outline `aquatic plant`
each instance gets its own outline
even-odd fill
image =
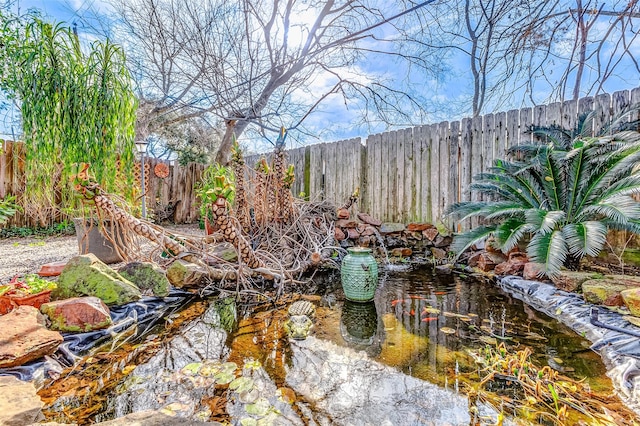
[[[490,236],[494,237],[497,246],[505,253],[525,241],[530,260],[542,266],[541,273],[553,277],[563,266],[575,267],[583,256],[597,256],[605,244],[607,234],[610,229],[640,233],[640,203],[632,197],[640,192],[640,174],[636,166],[640,158],[640,136],[636,122],[626,121],[627,116],[639,108],[635,108],[614,119],[612,124],[599,132],[600,136],[590,136],[595,113],[583,114],[575,129],[569,131],[558,127],[532,128],[532,132],[543,139],[543,143],[514,146],[509,151],[510,160],[497,160],[489,171],[475,176],[471,189],[484,195],[484,200],[455,203],[449,207],[447,213],[462,220],[474,217],[482,218],[483,224],[467,232],[455,236],[451,248],[459,255],[472,245]]]
[[[494,347],[488,346],[472,355],[479,366],[482,380],[470,393],[470,398],[480,400],[493,406],[498,410],[533,422],[558,425],[575,424],[571,417],[578,413],[587,417],[590,425],[633,425],[634,414],[628,410],[609,411],[606,406],[615,403],[612,396],[608,402],[594,395],[588,385],[582,381],[577,381],[562,375],[547,365],[539,369],[531,360],[532,351],[528,347],[515,352],[510,351],[503,342]],[[490,384],[498,384],[498,388],[509,390],[500,394],[488,390]]]

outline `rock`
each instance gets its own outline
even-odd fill
[[[355,228],[358,226],[358,222],[350,220],[341,219],[336,221],[335,222],[335,226],[341,228]]]
[[[203,283],[209,276],[208,271],[204,267],[182,260],[178,259],[169,266],[166,273],[167,278],[174,287],[181,288],[201,288]]]
[[[533,262],[529,262],[524,265],[523,272],[523,278],[526,280],[538,280],[542,277],[543,271],[542,267],[540,264]]]
[[[150,291],[154,296],[161,297],[166,297],[169,293],[170,287],[170,283],[166,276],[166,273],[160,267],[153,263],[145,262],[132,262],[120,268],[118,272],[125,278],[132,282],[140,289]]]
[[[51,329],[64,332],[86,332],[106,328],[112,324],[109,309],[100,298],[89,296],[91,297],[87,297],[66,299],[43,304],[40,309],[42,313],[48,316],[51,322]]]
[[[22,426],[32,424],[44,419],[41,410],[43,403],[36,393],[35,387],[32,383],[24,382],[12,376],[0,376],[0,395],[3,395],[0,399],[0,424],[6,426]]]
[[[422,232],[422,233],[428,240],[433,242],[439,234],[438,230],[434,227],[432,228],[427,229],[423,231]]]
[[[56,262],[48,263],[41,266],[37,273],[39,276],[46,277],[59,276],[62,271],[68,262],[65,260]]]
[[[635,288],[630,288],[622,291],[621,295],[623,302],[628,308],[631,314],[636,317],[640,317],[640,286]]]
[[[499,264],[495,266],[494,273],[497,275],[517,275],[521,274],[525,266],[528,262],[528,258],[526,254],[520,252],[510,253],[508,260]]]
[[[601,278],[603,278],[602,274],[590,272],[582,272],[561,270],[557,276],[551,277],[551,280],[558,289],[569,292],[578,292],[582,291],[582,284],[586,281]]]
[[[416,232],[424,231],[431,228],[431,229],[435,229],[436,228],[432,225],[427,223],[412,223],[408,224],[406,229],[409,231],[414,232],[418,231]]]
[[[404,224],[400,223],[383,223],[380,228],[380,233],[384,234],[388,233],[401,232],[405,230],[406,228]]]
[[[446,259],[447,255],[447,252],[444,250],[439,248],[433,247],[429,249],[430,250],[433,257],[438,260],[442,260]]]
[[[360,237],[360,233],[354,228],[348,228],[347,231],[347,238],[354,240],[356,240]]]
[[[495,253],[483,252],[478,259],[477,264],[477,268],[484,272],[488,272],[491,271],[499,264],[506,261],[507,258],[501,253]]]
[[[179,426],[212,425],[211,426],[223,425],[220,422],[200,422],[195,420],[191,420],[183,417],[172,416],[153,410],[145,410],[132,413],[122,417],[95,424],[102,426]]]
[[[139,300],[141,296],[140,290],[132,283],[113,270],[92,254],[73,257],[67,264],[59,278],[57,286],[52,295],[56,299],[60,299],[83,296],[94,296],[100,298],[106,305],[121,305]]]
[[[373,226],[378,227],[382,225],[382,221],[374,218],[370,216],[370,215],[366,213],[361,212],[357,214],[358,219],[363,222]]]
[[[440,248],[448,248],[451,244],[452,240],[452,236],[448,236],[438,235],[433,242],[434,246]]]
[[[609,306],[622,306],[624,302],[620,292],[629,289],[629,286],[614,279],[610,278],[602,278],[589,280],[582,283],[582,289],[585,300],[590,303],[597,304],[603,304]]]
[[[476,267],[480,258],[483,254],[483,252],[479,251],[474,253],[467,259],[467,265],[473,268],[474,267]]]
[[[373,226],[369,225],[367,225],[361,233],[361,236],[372,236],[376,234],[377,230]]]
[[[19,306],[9,313],[0,317],[0,330],[2,330],[2,339],[0,339],[0,368],[19,366],[53,353],[63,341],[63,337],[57,332],[49,330],[44,325],[45,321],[43,316],[36,308],[29,306]]]
[[[350,214],[348,210],[344,208],[339,208],[337,211],[337,217],[340,219],[348,219],[350,218]]]
[[[337,241],[342,241],[346,239],[346,235],[345,234],[341,229],[336,227],[334,231],[334,236]]]

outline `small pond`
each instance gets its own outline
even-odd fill
[[[344,300],[339,282],[339,274],[332,273],[319,282],[317,295],[303,296],[317,305],[315,325],[312,331],[315,338],[366,353],[369,358],[414,378],[436,384],[455,393],[467,394],[484,376],[475,357],[490,348],[502,347],[514,352],[530,348],[532,364],[540,368],[548,366],[563,376],[586,381],[594,398],[626,411],[612,395],[612,387],[599,355],[589,349],[591,343],[563,325],[506,294],[496,285],[456,274],[441,275],[426,267],[393,268],[381,274],[380,285],[374,301],[369,303],[354,303]],[[183,392],[172,387],[176,372],[187,365],[214,359],[242,366],[247,359],[257,360],[278,388],[287,390],[287,376],[291,366],[291,345],[282,332],[288,304],[298,296],[287,295],[276,303],[265,297],[252,295],[253,306],[249,307],[214,299],[191,302],[181,311],[168,316],[141,336],[135,337],[136,330],[128,337],[120,337],[120,343],[108,345],[87,355],[71,370],[64,370],[58,380],[47,380],[40,394],[48,405],[46,413],[49,420],[86,424],[124,415],[132,410],[161,408],[171,394]],[[201,395],[207,409],[199,414],[201,419],[230,421],[225,411],[226,387]],[[223,324],[228,315],[218,314],[215,333],[199,323],[212,306],[240,317],[235,324]],[[303,400],[303,396],[290,390],[292,400]],[[153,375],[160,384],[155,385],[148,382]],[[575,421],[589,422],[576,416]]]

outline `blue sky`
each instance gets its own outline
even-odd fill
[[[472,85],[470,74],[469,59],[463,55],[451,53],[446,62],[450,69],[438,79],[430,78],[415,72],[411,77],[412,81],[420,85],[420,94],[425,100],[423,116],[415,124],[427,124],[447,120],[451,121],[470,114],[462,108],[467,107]],[[327,99],[304,123],[317,134],[317,138],[309,138],[306,142],[310,143],[335,140],[360,136],[364,138],[369,134],[386,130],[385,125],[371,122],[368,126],[355,124],[359,116],[358,111],[364,107],[355,102],[346,106],[342,97],[335,95]],[[106,10],[106,3],[102,0],[16,0],[14,8],[19,7],[21,11],[31,8],[37,8],[53,20],[62,21],[72,24],[79,13],[86,19],[88,9]],[[352,70],[355,76],[364,80],[372,78],[370,73],[382,73],[395,79],[399,74],[398,64],[386,59],[381,61],[371,60]],[[605,86],[605,90],[612,91],[637,87],[640,83],[637,71],[619,72],[623,78],[613,80]],[[511,91],[516,94],[510,98],[510,102],[499,106],[500,110],[530,106],[530,102],[525,94]],[[537,102],[543,102],[554,82],[548,81],[535,88],[534,93]],[[318,76],[309,86],[319,92],[322,88],[331,87],[331,80],[323,76]],[[16,119],[17,112],[10,109],[0,113],[0,124],[10,122],[12,117]],[[253,147],[258,147],[261,143],[260,139],[251,140],[246,133],[240,140]],[[599,2],[611,9],[619,9],[622,0]],[[287,141],[290,148],[302,144],[292,133]],[[3,137],[11,137],[11,128],[4,124]],[[601,30],[595,27],[595,35],[606,30],[606,22],[603,18]],[[79,26],[78,30],[81,36],[87,36],[88,30]],[[389,37],[391,28],[386,26],[379,29]],[[553,64],[550,60],[544,67],[554,72]],[[633,47],[640,56],[640,39]],[[408,123],[398,123],[399,128],[409,127]],[[556,74],[549,72],[550,78],[556,78]],[[563,49],[561,42],[556,49]],[[305,93],[298,95],[304,100]],[[327,129],[331,129],[331,133],[326,133]]]

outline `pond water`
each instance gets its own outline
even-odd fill
[[[572,379],[586,381],[592,396],[611,402],[612,387],[599,355],[589,349],[591,343],[565,326],[511,297],[494,284],[458,275],[438,275],[428,267],[384,272],[374,302],[354,303],[344,300],[338,274],[330,274],[319,286],[318,295],[307,296],[317,307],[313,335],[318,339],[365,352],[369,358],[412,377],[464,394],[474,388],[486,373],[480,370],[476,357],[488,348],[502,347],[514,352],[530,348],[532,363],[539,368],[546,366]],[[48,381],[41,394],[47,403],[46,414],[49,420],[72,421],[84,424],[126,414],[132,410],[161,408],[169,395],[188,392],[176,384],[176,372],[188,365],[213,359],[242,366],[247,359],[257,360],[277,387],[287,389],[287,375],[292,365],[292,346],[283,334],[283,325],[287,318],[287,305],[296,298],[289,295],[277,303],[264,301],[248,309],[236,308],[227,302],[200,302],[190,305],[181,315],[158,326],[149,334],[107,351],[89,353],[75,369],[61,373],[60,379]],[[229,421],[224,411],[227,388],[218,386],[215,392],[201,392],[200,418]],[[219,315],[215,321],[203,319],[210,304],[217,304],[217,311],[238,312],[240,317],[236,325],[224,324],[225,315]],[[204,323],[219,327],[212,333]],[[305,399],[299,393],[292,398]],[[183,397],[181,406],[189,405]],[[159,384],[149,383],[155,378]],[[221,332],[224,327],[231,333]]]

